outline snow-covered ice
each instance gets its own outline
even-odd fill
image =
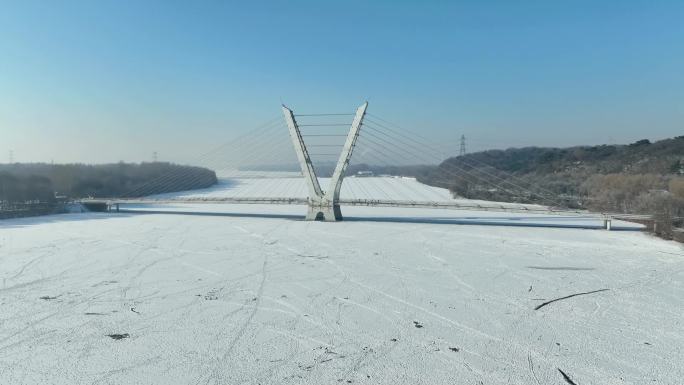
[[[132,207],[160,213],[103,213],[69,214],[0,221],[0,384],[347,384],[565,384],[559,368],[578,384],[678,384],[684,375],[684,247],[635,231],[609,231],[543,226],[591,225],[595,219],[443,210],[351,207],[341,209],[348,221],[333,223],[301,221],[305,210],[302,206],[216,205]],[[298,186],[271,179],[241,179],[197,194],[240,194],[264,196],[283,186],[294,193]],[[346,194],[375,193],[388,182],[403,186],[408,197],[419,200],[420,183],[404,179],[348,178]],[[539,304],[558,298],[601,289],[609,290],[567,298],[534,310]],[[424,186],[423,195],[446,193]],[[207,215],[183,215],[187,211],[202,211]],[[501,226],[516,223],[529,226]]]

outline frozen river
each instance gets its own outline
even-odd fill
[[[678,384],[684,377],[684,248],[636,231],[610,231],[546,227],[590,220],[556,216],[548,218],[442,210],[342,208],[351,221],[328,223],[301,221],[305,208],[269,206],[202,207],[205,212],[225,211],[231,215],[189,215],[163,213],[71,214],[0,221],[0,384],[375,384],[567,384],[561,371],[577,384]],[[386,181],[364,178],[345,185],[361,190]],[[268,182],[229,183],[230,194]],[[196,207],[145,208],[157,211],[195,211]],[[444,193],[425,187],[424,195]],[[222,194],[220,186],[203,194]],[[519,222],[533,226],[502,226]],[[393,183],[417,183],[398,178]]]

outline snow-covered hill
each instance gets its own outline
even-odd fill
[[[681,246],[637,232],[545,227],[453,225],[465,221],[500,224],[519,223],[560,225],[577,219],[439,210],[342,208],[348,222],[302,222],[302,206],[179,206],[137,210],[205,211],[206,215],[167,213],[70,214],[0,221],[0,384],[447,384],[565,384],[561,370],[578,384],[676,384],[684,377],[684,334],[681,323],[684,306],[684,251]],[[255,193],[264,196],[283,184],[257,179],[223,186],[200,194]],[[403,179],[362,181],[351,178],[344,182],[351,190],[371,189],[368,184],[407,183]],[[445,194],[430,188],[425,194]]]

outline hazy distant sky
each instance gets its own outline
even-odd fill
[[[369,98],[369,111],[414,129],[437,141],[454,141],[464,132],[470,149],[530,145],[564,145],[630,142],[642,138],[656,139],[684,134],[684,1],[399,1],[100,1],[0,1],[0,162],[5,162],[11,149],[17,161],[96,162],[151,160],[153,150],[164,160],[185,161],[279,114],[281,102],[306,113],[350,111]]]

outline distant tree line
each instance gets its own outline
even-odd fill
[[[46,177],[37,175],[16,175],[6,171],[0,171],[0,201],[12,203],[34,201],[49,202],[54,201],[55,196],[50,179]]]
[[[61,164],[57,165],[40,163],[26,164],[10,164],[0,165],[0,201],[6,205],[10,203],[35,202],[54,202],[58,200],[73,199],[88,197],[136,197],[146,195],[203,188],[214,185],[217,181],[215,172],[201,167],[184,166],[163,162],[132,164],[124,163],[97,165],[73,164]]]

